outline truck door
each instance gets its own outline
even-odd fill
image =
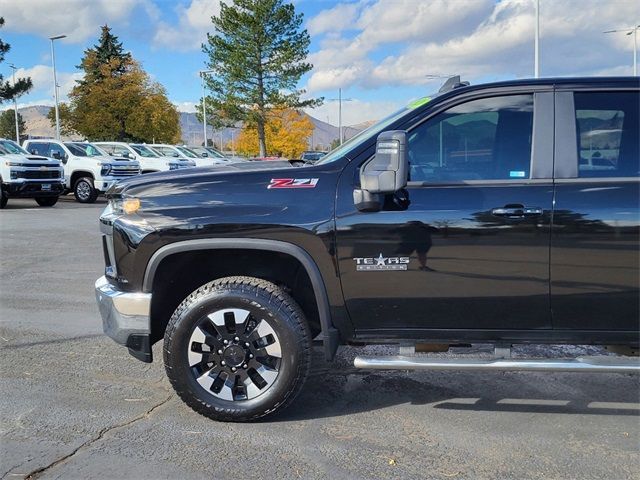
[[[511,95],[475,96],[447,104],[414,125],[407,125],[410,163],[410,181],[406,192],[387,200],[380,212],[358,212],[353,205],[353,191],[358,175],[342,175],[338,194],[336,222],[339,265],[346,304],[356,330],[392,337],[401,329],[417,331],[463,329],[507,330],[551,328],[549,300],[549,242],[553,189],[552,179],[553,139],[553,94],[548,86],[546,92],[518,91]]]
[[[551,245],[551,301],[554,330],[612,330],[638,332],[640,317],[640,260],[639,249],[640,217],[639,204],[640,194],[639,115],[640,95],[636,85],[635,89],[602,91],[559,91],[556,95],[556,193]]]

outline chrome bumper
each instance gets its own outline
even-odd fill
[[[150,315],[151,293],[138,293],[124,292],[119,290],[108,282],[106,277],[102,276],[96,281],[95,286],[96,297],[103,323],[103,329],[105,333],[119,344],[131,346],[128,341],[132,335],[150,335],[149,319]]]

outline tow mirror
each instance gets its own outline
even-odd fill
[[[360,189],[354,190],[354,202],[357,208],[362,211],[379,211],[383,203],[385,194],[394,194],[407,186],[408,171],[407,136],[405,131],[384,131],[377,137],[375,156],[363,165],[360,172]]]

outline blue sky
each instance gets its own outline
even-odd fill
[[[436,90],[445,75],[458,74],[475,83],[499,79],[529,77],[533,75],[533,44],[534,0],[358,0],[354,1],[298,0],[294,4],[303,15],[312,40],[309,58],[315,68],[299,82],[309,95],[326,97],[325,105],[309,113],[322,120],[337,124],[337,89],[342,88],[344,98],[351,99],[343,105],[344,124],[350,124],[380,118],[412,99]],[[201,95],[198,73],[206,59],[200,48],[211,28],[210,17],[219,12],[219,0],[0,0],[0,11],[6,22],[0,36],[13,47],[0,68],[5,77],[10,75],[9,62],[21,68],[17,74],[30,75],[34,81],[34,90],[19,99],[20,105],[53,104],[49,35],[67,34],[69,38],[56,42],[56,63],[63,99],[81,73],[76,69],[84,50],[96,43],[101,25],[108,23],[125,46],[150,74],[166,88],[170,99],[182,110],[191,111]],[[640,24],[640,9],[637,0],[541,0],[541,69],[543,76],[594,75],[631,75],[633,38],[622,34],[603,34],[605,30]]]

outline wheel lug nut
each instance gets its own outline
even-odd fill
[[[249,354],[249,358],[253,358],[255,356],[253,354]]]
[[[237,370],[236,367],[232,367],[231,370],[234,372]]]
[[[223,352],[221,349],[217,351],[217,352],[220,356]]]
[[[250,346],[250,343],[246,342],[245,341],[245,346],[248,347]]]
[[[228,340],[223,340],[223,344],[226,344],[224,345],[228,344]]]
[[[236,342],[239,341],[239,337],[236,336],[234,339]]]
[[[247,364],[243,364],[243,368],[246,369],[247,368]]]
[[[221,361],[221,365],[224,365],[222,366],[226,365],[226,362],[225,361]]]

